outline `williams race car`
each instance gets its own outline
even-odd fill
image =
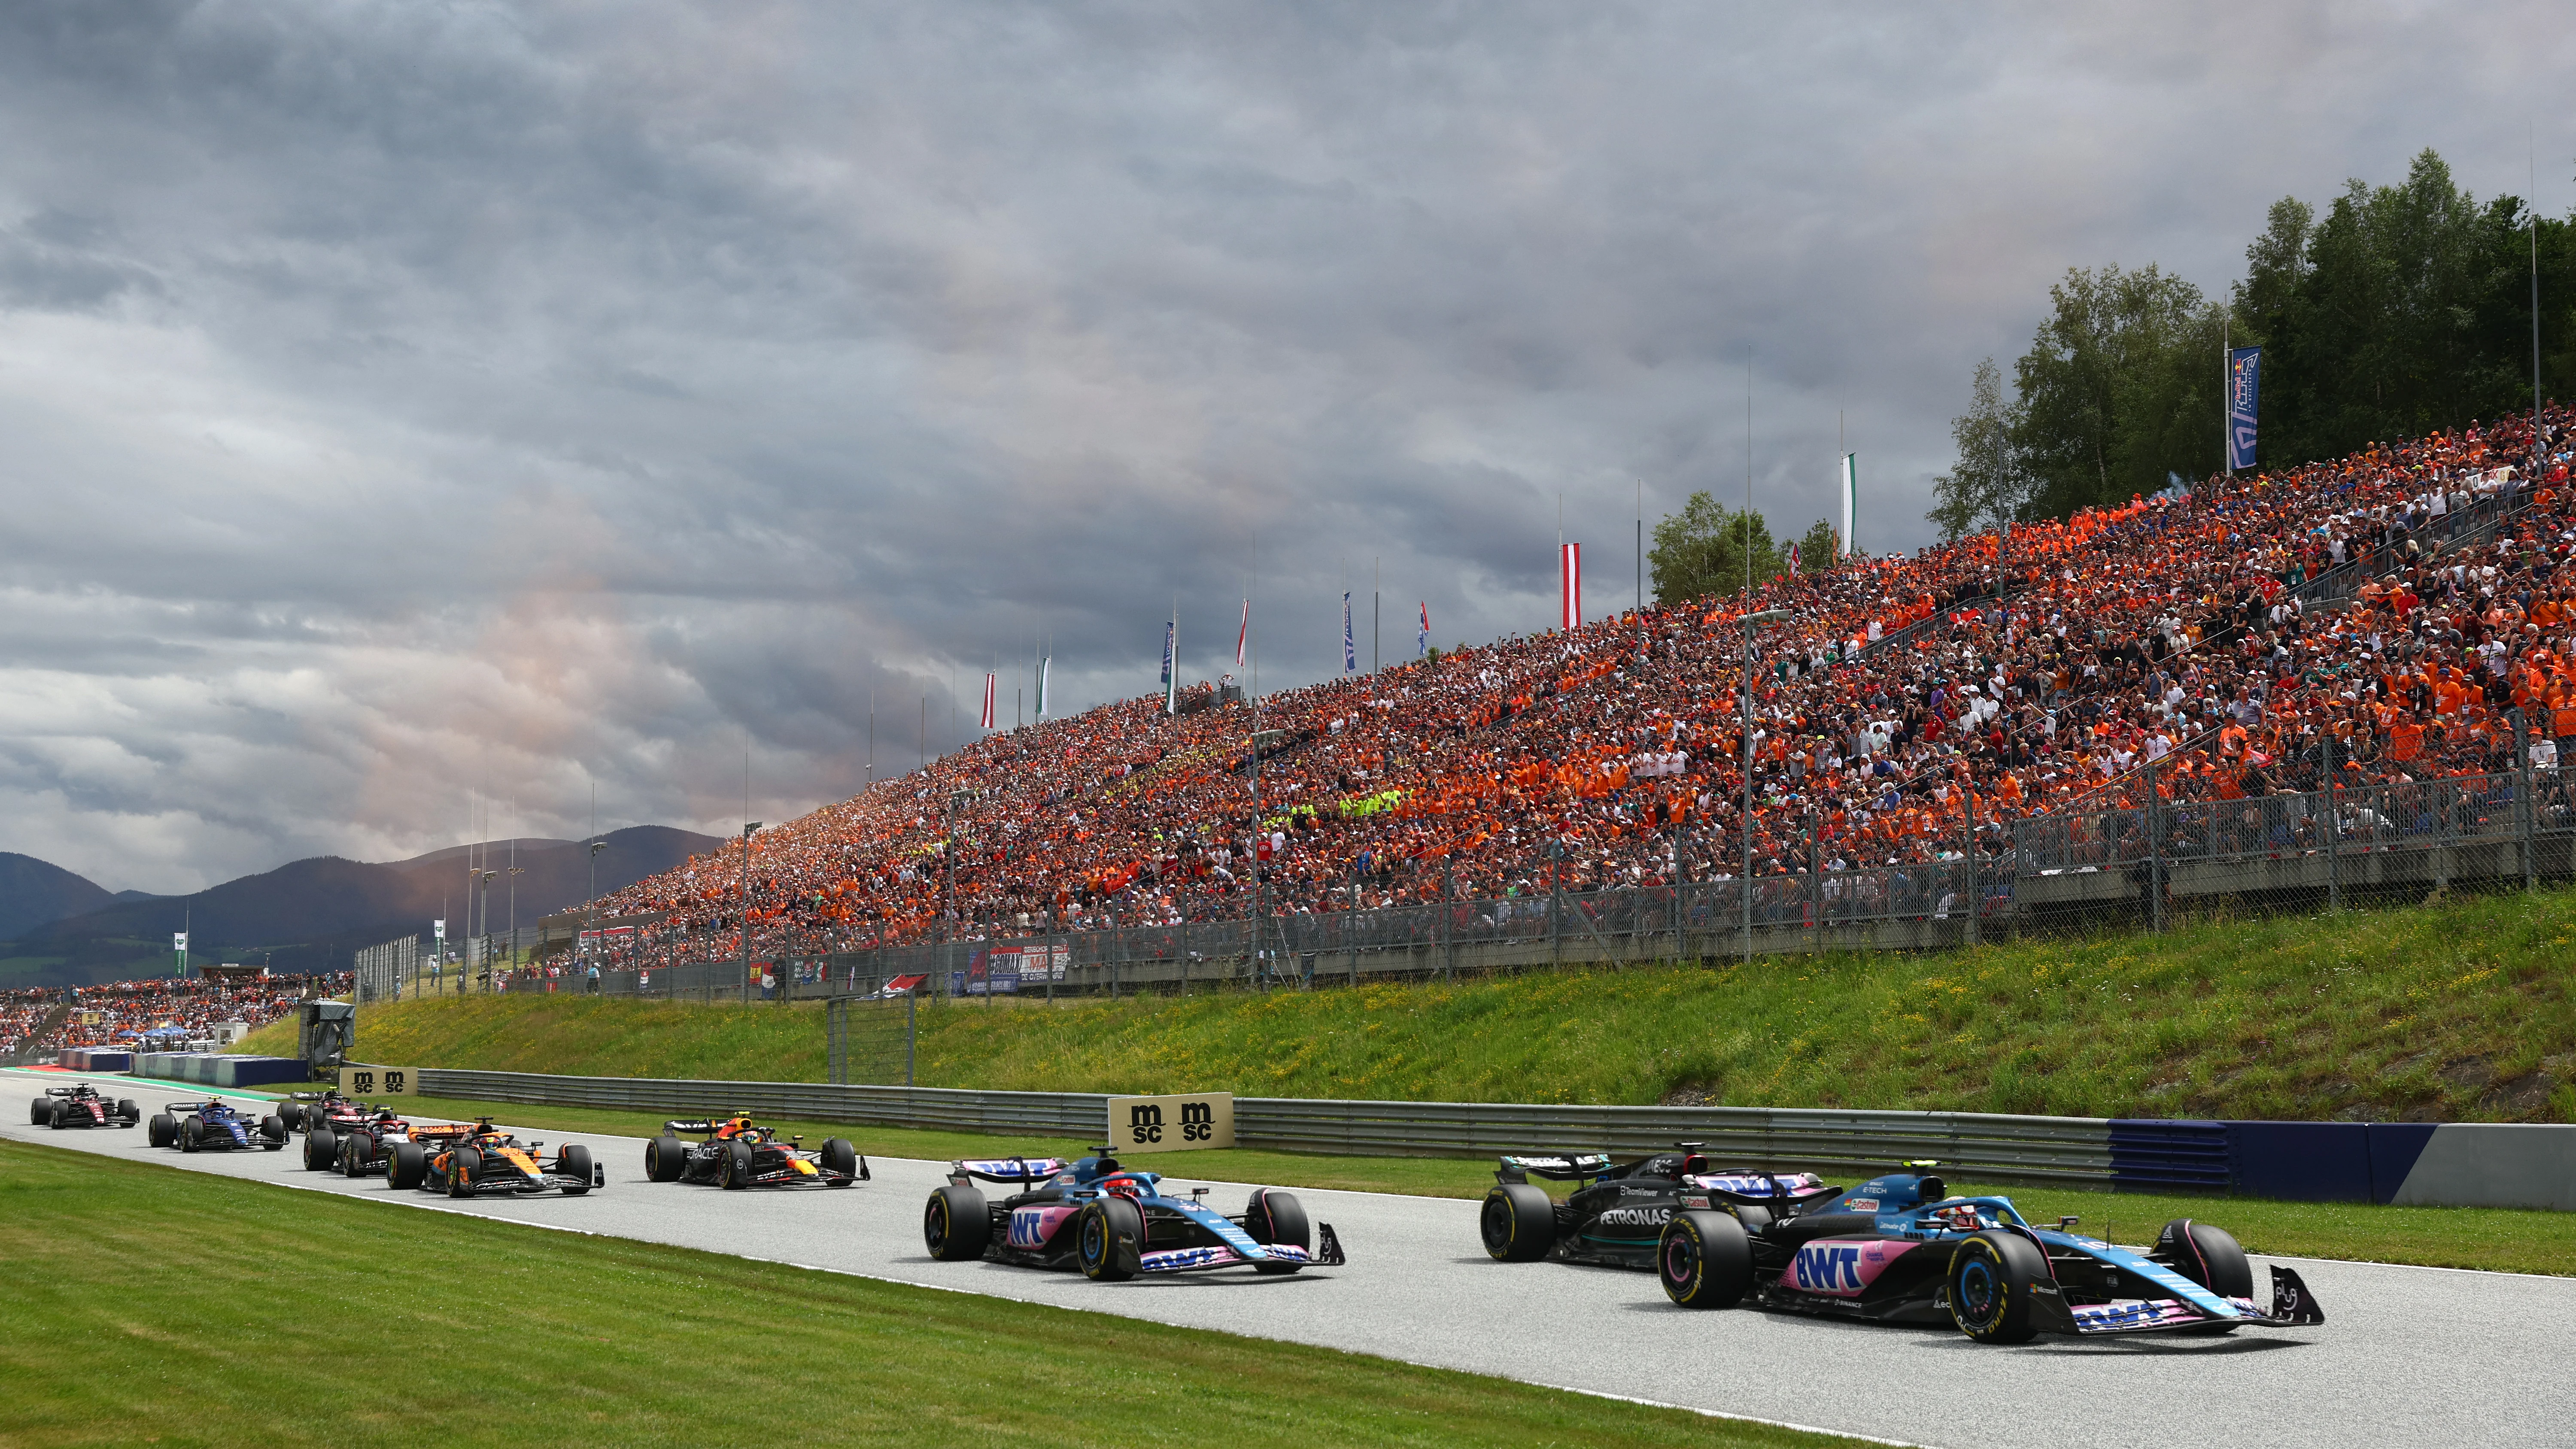
[[[49,1087],[31,1103],[31,1125],[55,1128],[131,1127],[141,1120],[139,1109],[131,1100],[110,1100],[87,1082],[67,1087]]]
[[[1060,1159],[961,1160],[952,1164],[949,1183],[934,1191],[925,1207],[924,1238],[932,1257],[949,1262],[984,1258],[1027,1267],[1077,1268],[1096,1281],[1123,1281],[1138,1274],[1248,1266],[1263,1274],[1292,1274],[1307,1266],[1342,1266],[1347,1260],[1329,1223],[1310,1236],[1308,1220],[1294,1196],[1274,1188],[1256,1188],[1243,1214],[1227,1216],[1203,1206],[1204,1187],[1184,1198],[1165,1193],[1159,1174],[1124,1169],[1103,1146],[1092,1156],[1068,1163]],[[993,1204],[973,1185],[977,1180],[1014,1185],[1016,1190]]]
[[[286,1145],[288,1133],[277,1116],[253,1117],[220,1100],[212,1099],[198,1102],[170,1103],[150,1120],[147,1139],[153,1147],[175,1147],[185,1152],[261,1149],[277,1152]]]
[[[708,1183],[735,1190],[757,1186],[846,1186],[871,1178],[869,1166],[850,1143],[837,1137],[826,1140],[818,1151],[803,1149],[801,1136],[781,1141],[773,1130],[758,1126],[746,1115],[717,1120],[667,1121],[660,1136],[646,1144],[646,1170],[650,1181]],[[706,1141],[692,1144],[682,1141],[679,1133],[704,1134]]]
[[[559,1190],[568,1196],[579,1196],[604,1185],[604,1170],[594,1164],[586,1148],[575,1143],[562,1146],[551,1163],[541,1158],[542,1141],[522,1143],[484,1118],[473,1123],[414,1127],[407,1138],[390,1143],[385,1170],[389,1188],[435,1191],[462,1198],[492,1195],[532,1195]]]
[[[2250,1265],[2238,1244],[2224,1231],[2187,1219],[2170,1220],[2144,1253],[2076,1234],[2072,1216],[2035,1228],[2003,1197],[1951,1197],[1938,1176],[1909,1172],[1886,1175],[1784,1215],[1759,1197],[1712,1190],[1704,1203],[1685,1201],[1662,1230],[1656,1269],[1668,1298],[1687,1308],[1720,1308],[1749,1299],[1762,1308],[1899,1323],[1952,1323],[1974,1341],[2021,1343],[2044,1331],[2083,1336],[2161,1331],[2223,1334],[2245,1326],[2279,1327],[2320,1324],[2325,1318],[2296,1272],[2273,1265],[2269,1305],[2256,1302]]]
[[[1692,1142],[1674,1151],[1619,1164],[1604,1154],[1503,1156],[1483,1207],[1479,1227],[1488,1254],[1499,1261],[1534,1261],[1542,1258],[1641,1269],[1655,1268],[1662,1231],[1675,1212],[1685,1207],[1709,1208],[1713,1192],[1767,1203],[1776,1216],[1789,1216],[1838,1192],[1811,1174],[1713,1168]],[[1561,1205],[1529,1180],[1533,1177],[1576,1184]]]

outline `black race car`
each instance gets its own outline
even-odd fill
[[[1682,1143],[1676,1150],[1618,1164],[1605,1154],[1504,1155],[1481,1211],[1480,1230],[1488,1254],[1499,1261],[1534,1261],[1542,1258],[1641,1269],[1654,1268],[1663,1228],[1678,1209],[1710,1207],[1714,1194],[1766,1203],[1777,1216],[1790,1216],[1839,1192],[1811,1174],[1713,1168],[1695,1143]],[[1576,1184],[1563,1204],[1528,1180],[1533,1177]]]
[[[302,1159],[305,1170],[337,1170],[352,1178],[387,1172],[391,1161],[390,1144],[408,1137],[411,1123],[389,1108],[351,1099],[332,1091],[310,1098],[290,1098],[279,1114],[290,1128],[300,1127],[305,1136]]]
[[[170,1104],[152,1118],[147,1134],[150,1145],[157,1148],[175,1147],[185,1152],[262,1149],[272,1151],[282,1150],[289,1138],[285,1126],[276,1116],[253,1117],[218,1099]]]
[[[83,1083],[65,1087],[49,1087],[31,1103],[31,1124],[56,1129],[79,1128],[132,1127],[142,1119],[139,1109],[130,1099],[109,1099],[90,1084]]]
[[[645,1170],[654,1182],[695,1182],[736,1189],[758,1186],[848,1186],[871,1178],[870,1167],[850,1142],[836,1137],[826,1140],[818,1150],[803,1149],[801,1136],[781,1140],[773,1130],[758,1126],[750,1117],[738,1114],[722,1120],[666,1121],[662,1134],[647,1143]],[[696,1143],[683,1142],[678,1133],[703,1134],[707,1140]]]
[[[2295,1271],[2273,1265],[2268,1304],[2255,1300],[2252,1268],[2233,1237],[2209,1225],[2181,1218],[2166,1223],[2153,1245],[2141,1251],[2076,1234],[2072,1216],[2037,1228],[2000,1196],[1951,1197],[1939,1176],[1909,1171],[1884,1175],[1785,1216],[1757,1198],[1712,1192],[1709,1202],[1677,1210],[1663,1229],[1656,1266],[1667,1297],[1685,1308],[1721,1308],[1747,1300],[1769,1309],[1897,1323],[1951,1323],[1977,1342],[2017,1343],[2046,1332],[2085,1336],[2160,1331],[2225,1334],[2239,1328],[2321,1325],[2323,1314]]]

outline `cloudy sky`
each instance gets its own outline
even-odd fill
[[[997,658],[1006,721],[1036,639],[1053,638],[1059,703],[1077,706],[1152,689],[1162,618],[1177,595],[1190,678],[1228,666],[1237,601],[1252,592],[1265,688],[1314,680],[1338,665],[1338,595],[1383,573],[1388,654],[1409,656],[1418,601],[1444,644],[1548,625],[1559,509],[1586,550],[1596,612],[1628,599],[1638,485],[1650,518],[1703,486],[1742,497],[1749,359],[1756,505],[1789,530],[1825,515],[1838,422],[1862,459],[1864,544],[1911,548],[1975,360],[2018,353],[2065,266],[2154,261],[2220,289],[2273,198],[2392,179],[2428,144],[2478,193],[2522,192],[2536,105],[2541,205],[2567,212],[2576,122],[2563,102],[2576,36],[2554,5],[1762,6],[1670,5],[410,5],[32,2],[0,7],[0,841],[121,887],[177,892],[317,852],[390,859],[488,832],[575,835],[600,818],[725,830],[750,812],[771,821],[849,793],[880,776],[941,748]]]

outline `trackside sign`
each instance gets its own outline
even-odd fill
[[[415,1094],[415,1073],[410,1068],[374,1066],[359,1067],[343,1066],[339,1074],[338,1089],[343,1095],[373,1097]]]
[[[1116,1154],[1234,1147],[1234,1101],[1229,1092],[1159,1096],[1112,1097],[1107,1100],[1109,1140]]]

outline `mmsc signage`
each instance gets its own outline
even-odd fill
[[[1234,1105],[1231,1093],[1202,1093],[1158,1096],[1110,1097],[1107,1104],[1109,1141],[1115,1154],[1234,1147]]]

